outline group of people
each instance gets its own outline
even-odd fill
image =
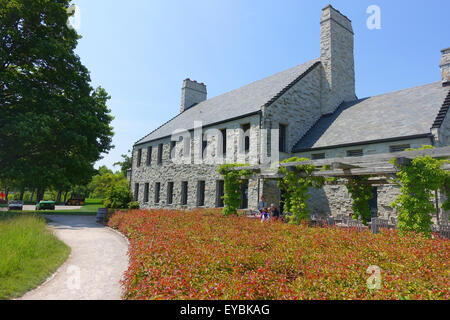
[[[262,197],[260,202],[258,204],[258,211],[260,212],[261,216],[261,222],[268,221],[272,218],[273,219],[278,220],[280,217],[280,211],[276,208],[274,204],[273,205],[272,203],[270,207],[267,207],[267,202],[266,202],[264,197]]]

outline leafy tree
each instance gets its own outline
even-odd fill
[[[110,97],[103,88],[93,89],[90,85],[89,71],[83,66],[78,56],[74,53],[79,37],[76,32],[67,26],[69,0],[0,0],[0,169],[0,179],[16,179],[32,189],[39,189],[38,194],[42,195],[45,188],[87,184],[94,172],[93,164],[112,148],[111,141],[113,133],[110,125],[112,118],[106,104]]]
[[[117,165],[121,167],[121,171],[125,177],[127,175],[127,171],[132,168],[132,158],[130,154],[131,152],[132,151],[128,150],[128,154],[125,154],[121,155],[123,161],[114,163],[114,166],[118,166]]]
[[[94,198],[104,198],[109,187],[118,183],[124,181],[128,183],[125,176],[120,172],[114,173],[109,169],[105,165],[99,168],[97,175],[93,176],[92,181],[89,183],[88,188],[90,191],[90,196]]]
[[[431,235],[432,218],[431,214],[436,209],[432,201],[433,197],[433,192],[442,189],[447,190],[450,173],[442,169],[442,164],[447,161],[435,159],[429,156],[421,156],[412,160],[410,165],[398,165],[395,160],[391,161],[402,170],[397,174],[399,184],[401,185],[401,193],[391,206],[399,212],[398,225],[401,233],[413,231],[421,233],[428,237]],[[417,150],[430,149],[429,145]],[[444,208],[449,204],[444,203]]]

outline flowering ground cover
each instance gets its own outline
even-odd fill
[[[109,225],[130,237],[130,266],[125,276],[124,285],[126,289],[125,298],[130,299],[283,299],[449,299],[449,260],[450,246],[449,241],[425,239],[417,235],[400,236],[394,231],[385,231],[381,234],[333,228],[317,228],[290,225],[278,222],[265,223],[242,217],[224,217],[219,211],[209,210],[179,211],[151,210],[116,214],[110,218]],[[368,290],[367,281],[370,276],[366,271],[372,264],[381,268],[381,288],[377,290]]]

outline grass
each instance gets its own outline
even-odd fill
[[[67,258],[70,252],[70,248],[54,236],[46,227],[46,222],[44,218],[33,215],[25,215],[14,213],[0,212],[0,300],[16,298],[21,296],[28,291],[40,285],[51,275],[55,272],[58,268]]]
[[[97,212],[98,208],[102,208],[103,206],[103,199],[86,199],[86,203],[82,208],[73,210],[53,210],[31,211],[22,211],[22,213],[44,215],[42,214],[49,215],[79,215],[92,216],[97,214]]]

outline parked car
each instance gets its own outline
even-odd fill
[[[36,206],[35,210],[37,211],[42,210],[55,210],[55,201],[40,201]]]
[[[19,200],[13,200],[9,202],[8,206],[8,210],[13,210],[22,211],[23,209],[23,202]]]

